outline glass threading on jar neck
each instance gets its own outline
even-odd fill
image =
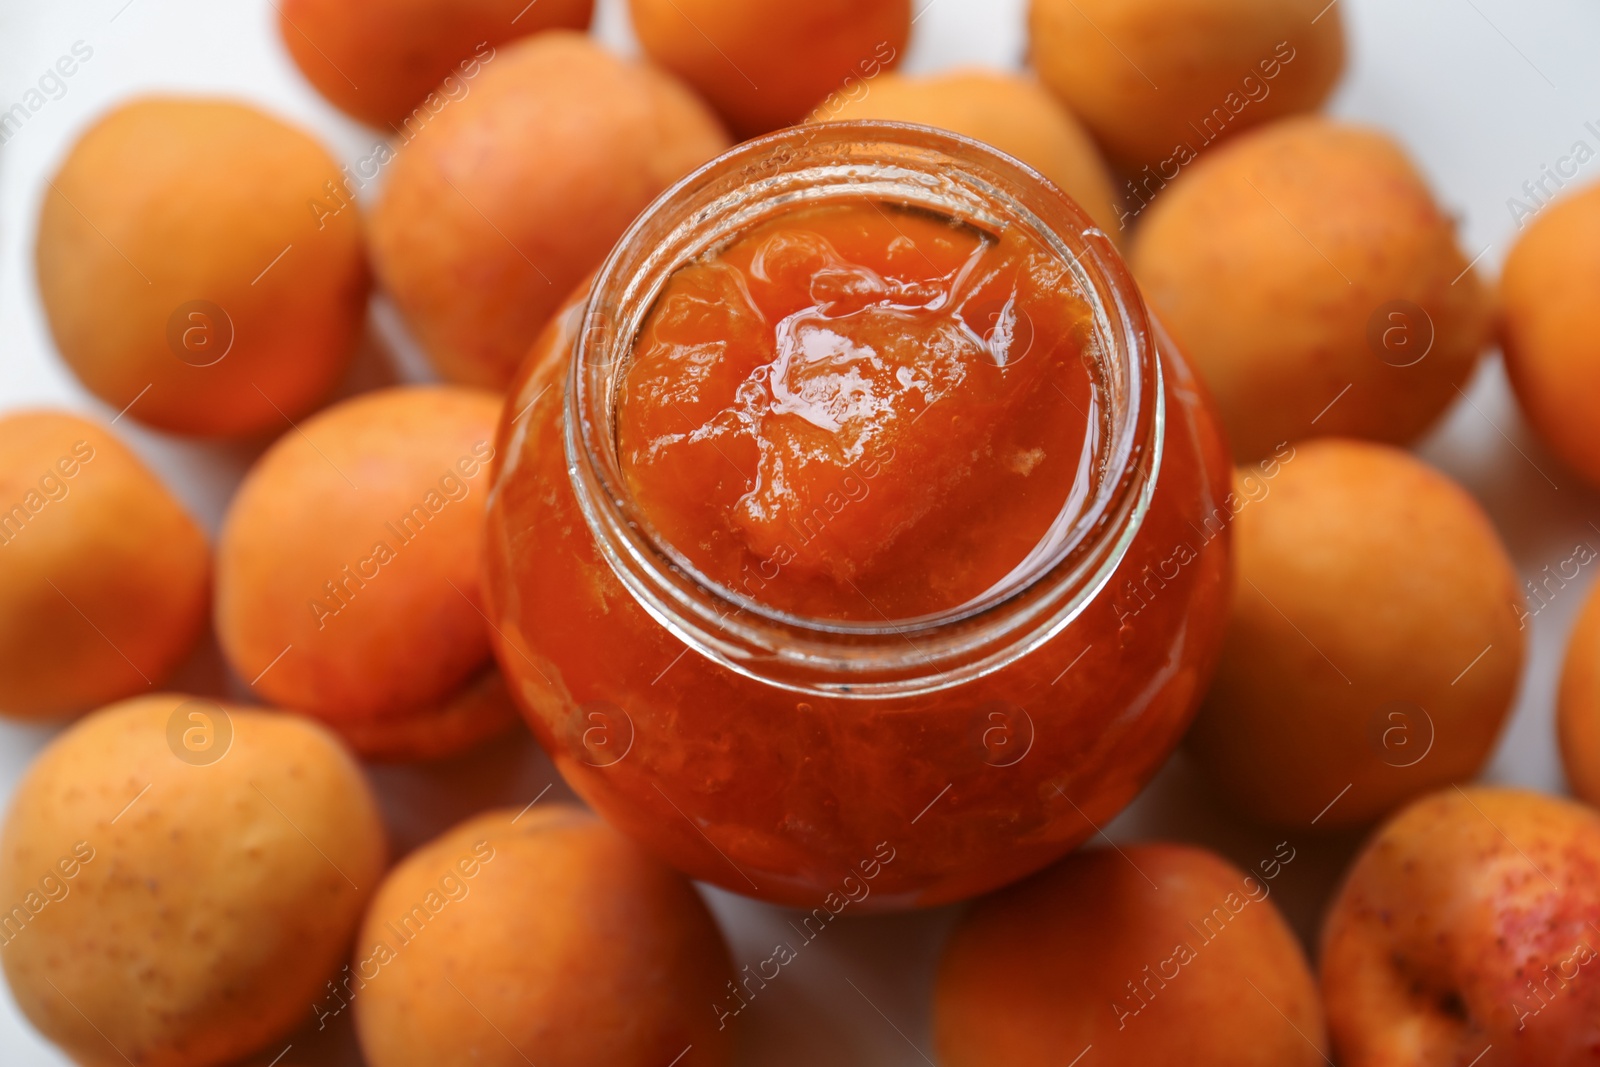
[[[844,698],[902,698],[936,691],[996,672],[1061,632],[1106,586],[1142,522],[1159,475],[1165,415],[1160,363],[1150,322],[1136,287],[1110,241],[1073,202],[1034,170],[978,142],[932,128],[885,122],[843,122],[792,128],[744,143],[677,183],[635,221],[600,269],[592,286],[565,383],[564,440],[568,472],[586,523],[604,559],[645,611],[695,651],[746,677],[799,692]],[[707,578],[657,532],[629,493],[621,470],[616,421],[619,392],[636,339],[658,295],[677,268],[718,251],[757,224],[801,207],[862,199],[927,210],[993,232],[1020,225],[1067,266],[1092,314],[1092,347],[1105,409],[1097,490],[1069,526],[1055,551],[1035,561],[1030,572],[954,609],[910,619],[840,620],[789,615]]]

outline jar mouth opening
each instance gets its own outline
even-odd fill
[[[586,519],[614,569],[637,594],[639,580],[656,587],[644,602],[675,630],[686,611],[726,631],[730,618],[758,631],[755,642],[814,640],[835,651],[844,642],[929,635],[977,625],[1038,593],[1041,583],[1058,584],[1121,542],[1123,550],[1143,515],[1159,458],[1161,408],[1160,371],[1143,303],[1112,241],[1074,202],[1035,170],[980,142],[929,127],[878,121],[852,121],[794,127],[742,143],[670,187],[634,221],[597,273],[577,335],[566,389],[566,457]],[[928,210],[997,234],[1008,226],[1024,226],[1067,267],[1091,313],[1091,351],[1104,404],[1096,459],[1101,470],[1088,500],[1078,505],[1065,531],[1056,533],[1053,548],[977,597],[945,610],[908,618],[869,620],[801,616],[773,607],[704,575],[656,530],[633,498],[621,470],[616,421],[619,387],[641,328],[666,282],[678,268],[721,249],[761,221],[813,204],[861,198]]]

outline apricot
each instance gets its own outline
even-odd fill
[[[1077,853],[1044,872],[980,901],[955,929],[939,963],[934,994],[934,1030],[939,1062],[946,1067],[1060,1067],[1092,1048],[1092,1062],[1110,1067],[1173,1063],[1204,1067],[1309,1067],[1323,1064],[1324,1026],[1314,980],[1292,932],[1270,899],[1273,879],[1294,856],[1291,846],[1260,862],[1261,874],[1242,872],[1209,851],[1177,844],[1144,844]]]
[[[687,881],[585,811],[569,804],[480,814],[419,849],[390,873],[367,912],[341,998],[326,998],[329,1012],[350,1001],[365,1059],[372,1067],[423,1067],[464,1061],[491,1067],[524,1067],[528,1062],[576,1067],[708,1067],[731,1062],[731,1029],[719,1025],[711,1006],[727,998],[732,976],[726,945],[705,906]]]
[[[1399,147],[1382,133],[1315,117],[1289,120],[1249,133],[1199,160],[1153,203],[1134,239],[1130,261],[1150,303],[1205,379],[1218,403],[1237,460],[1258,459],[1282,442],[1315,435],[1363,437],[1400,444],[1416,438],[1455,399],[1491,337],[1491,298],[1457,246],[1453,221],[1439,208],[1425,182]]]
[[[210,557],[205,535],[165,487],[108,429],[65,412],[36,410],[11,413],[0,419],[0,714],[28,718],[58,716],[82,711],[136,693],[164,680],[189,653],[204,625],[209,598]]]
[[[1600,587],[1596,587],[1588,596],[1569,638],[1559,685],[1557,702],[1560,749],[1568,781],[1573,793],[1593,804],[1600,805]],[[1581,545],[1579,551],[1589,551],[1587,559],[1592,561],[1594,553]]]
[[[1432,788],[1473,777],[1488,757],[1514,697],[1525,651],[1517,573],[1489,520],[1469,493],[1400,449],[1328,438],[1289,448],[1278,461],[1238,472],[1231,504],[1236,574],[1234,604],[1217,673],[1186,743],[1220,793],[1251,819],[1297,827],[1362,825]]]
[[[1271,120],[1317,108],[1329,94],[1343,69],[1345,51],[1340,8],[1320,0],[1031,0],[1029,11],[1030,57],[1041,77],[1089,127],[1113,160],[1133,171],[1146,164],[1167,178],[1213,142]]]
[[[1386,1067],[1393,1064],[1473,1064],[1477,1067],[1576,1067],[1593,1062],[1600,1040],[1600,873],[1600,815],[1585,806],[1531,792],[1489,788],[1456,788],[1419,799],[1376,833],[1350,869],[1326,919],[1322,937],[1321,984],[1337,1060],[1344,1067]]]
[[[911,32],[911,0],[817,0],[804,4],[778,0],[628,0],[634,32],[646,55],[680,77],[706,98],[741,139],[800,122],[833,91],[850,92],[898,64]]]
[[[90,715],[51,742],[28,769],[12,798],[0,836],[0,961],[17,1004],[37,1029],[79,1063],[91,1067],[206,1067],[229,1063],[304,1024],[308,1007],[335,975],[383,869],[386,849],[375,800],[355,763],[327,731],[310,721],[170,693],[119,703]]]
[[[671,183],[728,146],[727,137],[709,110],[675,79],[646,65],[617,59],[581,35],[555,30],[504,47],[476,80],[470,95],[444,109],[397,152],[372,220],[373,255],[379,276],[431,360],[447,379],[502,389],[539,331],[575,284],[596,267],[636,214]]]
[[[1600,309],[1594,297],[1600,278],[1600,185],[1596,183],[1548,207],[1523,231],[1507,257],[1501,281],[1501,334],[1507,370],[1521,409],[1542,441],[1587,483],[1600,487],[1600,374]]]
[[[486,482],[500,400],[494,393],[452,386],[417,386],[371,392],[331,407],[276,442],[248,472],[224,519],[218,547],[215,619],[221,648],[234,670],[271,704],[316,715],[365,755],[384,759],[424,758],[462,750],[508,727],[517,717],[492,666],[479,580]]]
[[[1074,117],[1035,80],[1025,76],[973,68],[922,78],[885,72],[858,94],[841,96],[813,113],[816,121],[873,119],[906,122],[942,128],[986,143],[1033,167],[1075,199],[1098,225],[1110,235],[1120,234],[1119,215],[1110,175],[1092,139]]]
[[[427,122],[435,108],[420,106],[437,86],[442,101],[470,92],[470,81],[495,55],[498,46],[514,38],[554,28],[584,30],[591,20],[594,0],[351,0],[285,0],[278,8],[280,33],[295,63],[322,95],[350,115],[384,129],[398,128],[409,119],[418,125]]]
[[[359,213],[346,194],[339,164],[311,137],[248,105],[203,98],[148,97],[124,104],[100,119],[78,140],[45,190],[35,249],[41,300],[61,356],[89,391],[130,418],[175,433],[235,437],[283,427],[316,406],[340,379],[361,336],[369,286]]]

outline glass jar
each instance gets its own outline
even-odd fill
[[[1093,835],[1138,793],[1183,735],[1218,657],[1230,586],[1228,528],[1231,467],[1209,402],[1188,367],[1155,325],[1113,244],[1072,201],[1030,168],[976,142],[919,126],[858,122],[800,127],[744,143],[677,184],[635,222],[594,278],[545,333],[514,383],[499,438],[487,533],[488,598],[499,660],[534,731],[570,785],[611,823],[690,876],[775,903],[867,911],[938,904],[989,891],[1050,863]],[[700,577],[683,556],[661,540],[622,487],[614,421],[618,387],[641,323],[675,268],[721,248],[752,226],[796,208],[860,197],[932,211],[991,231],[1023,225],[1067,262],[1094,314],[1093,362],[1106,400],[1096,493],[1068,529],[1014,581],[961,608],[912,620],[844,621],[792,617]]]

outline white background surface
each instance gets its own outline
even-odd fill
[[[1491,275],[1498,270],[1516,229],[1506,201],[1581,138],[1598,143],[1583,123],[1600,123],[1600,7],[1591,0],[1338,0],[1351,46],[1348,73],[1331,106],[1334,113],[1387,128],[1408,146],[1461,224],[1462,245]],[[111,104],[136,91],[186,91],[237,95],[316,132],[347,162],[369,153],[378,136],[335,112],[302,80],[281,46],[269,0],[0,0],[0,109],[9,108],[77,40],[92,46],[94,55],[0,152],[0,409],[51,403],[110,417],[114,414],[85,393],[58,362],[38,304],[31,259],[40,189],[80,131]],[[814,942],[737,1019],[742,1064],[916,1065],[931,1061],[926,1002],[940,942],[956,910],[840,921]],[[1472,489],[1489,511],[1527,579],[1567,558],[1581,540],[1600,550],[1600,501],[1533,441],[1514,410],[1498,360],[1492,360],[1420,452]],[[525,803],[554,781],[547,800],[565,792],[547,761],[525,739],[448,765],[374,772],[402,850],[481,807]],[[1558,791],[1563,788],[1552,723],[1552,698],[1567,630],[1594,575],[1587,572],[1537,614],[1519,703],[1486,777]],[[1024,49],[1023,0],[917,0],[920,12],[905,69],[924,72],[964,63],[1019,65]],[[1216,811],[1179,756],[1110,831],[1114,838],[1173,837],[1205,842],[1248,867],[1269,856],[1281,834],[1233,824]],[[210,448],[160,436],[124,419],[116,426],[213,533],[230,490],[261,444]],[[1359,839],[1348,836],[1294,841],[1297,858],[1275,885],[1275,898],[1310,945],[1323,901]],[[725,927],[737,966],[765,959],[788,922],[786,913],[713,891],[707,894]],[[68,1062],[38,1038],[0,991],[0,1065],[26,1067]],[[296,1035],[282,1064],[358,1064],[347,1032],[334,1025]],[[50,730],[0,725],[0,797],[5,795]],[[174,687],[233,686],[207,647],[184,670]],[[599,32],[617,48],[632,52],[621,0],[600,0]],[[368,387],[391,375],[375,348],[363,358],[347,388]],[[1579,182],[1600,180],[1600,159],[1580,173]],[[380,309],[378,333],[393,338],[392,318]]]

